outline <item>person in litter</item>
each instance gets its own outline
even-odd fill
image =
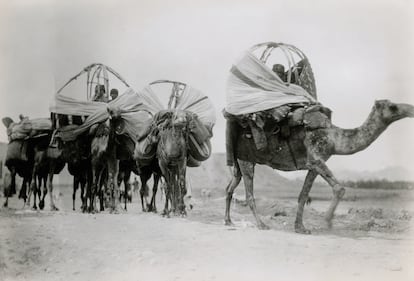
[[[118,96],[118,90],[114,88],[115,89],[111,89],[110,94],[111,100],[115,100]]]

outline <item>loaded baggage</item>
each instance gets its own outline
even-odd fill
[[[265,151],[275,137],[287,139],[290,135],[290,130],[295,127],[302,126],[310,130],[320,128],[327,128],[331,126],[331,111],[317,102],[315,81],[309,61],[303,52],[289,44],[269,42],[255,45],[244,54],[231,68],[227,84],[227,105],[223,113],[227,120],[226,137],[227,165],[234,165],[234,142],[242,135],[253,140],[257,150]],[[280,51],[281,57],[286,58],[284,62],[279,61],[271,67],[269,58],[275,50]],[[286,64],[288,69],[285,73],[285,67],[282,63]]]
[[[164,80],[160,80],[152,83],[141,91],[139,93],[154,109],[158,107],[158,111],[153,116],[151,124],[146,131],[148,134],[137,142],[135,152],[135,156],[138,162],[147,163],[156,157],[156,150],[158,143],[158,132],[168,125],[170,121],[173,126],[186,130],[188,137],[187,166],[192,167],[196,167],[209,158],[211,154],[211,145],[210,140],[212,136],[212,128],[215,123],[215,111],[209,99],[199,91],[185,84],[179,82]],[[167,109],[162,104],[153,88],[155,84],[171,83],[173,85]]]

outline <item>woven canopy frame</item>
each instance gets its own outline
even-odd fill
[[[291,44],[270,42],[263,42],[265,43],[260,43],[253,46],[248,51],[252,52],[259,49],[264,48],[259,58],[265,65],[274,50],[278,49],[282,52],[286,59],[288,64],[287,79],[286,85],[289,86],[292,82],[292,78],[294,74],[297,82],[300,75],[297,65],[299,61],[305,61],[306,67],[310,70],[313,80],[314,80],[312,69],[308,59],[304,53],[299,49]],[[314,93],[311,93],[314,98],[317,99],[316,91],[316,87],[314,87]],[[293,55],[296,55],[301,60],[297,61]]]
[[[72,82],[77,79],[82,75],[86,73],[87,75],[87,92],[86,97],[88,101],[92,100],[93,96],[93,85],[104,85],[106,89],[109,89],[109,80],[108,73],[110,73],[123,83],[128,89],[130,86],[120,74],[110,67],[101,63],[94,63],[89,65],[69,80],[58,90],[56,94],[60,94],[63,89]]]

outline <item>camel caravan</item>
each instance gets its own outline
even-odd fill
[[[22,116],[18,123],[7,117],[3,118],[9,138],[6,164],[11,174],[11,181],[5,190],[6,199],[4,206],[8,206],[8,198],[16,193],[16,174],[24,179],[18,196],[24,200],[24,205],[29,204],[33,194],[33,209],[37,209],[37,197],[40,209],[44,208],[45,195],[49,193],[51,210],[56,210],[53,193],[53,176],[60,173],[66,164],[69,172],[73,177],[73,211],[75,207],[76,191],[80,188],[81,207],[82,212],[98,212],[107,209],[113,214],[122,210],[120,184],[124,185],[123,198],[126,211],[128,194],[132,192],[129,181],[132,174],[139,175],[142,185],[139,191],[142,210],[156,212],[156,197],[159,181],[166,181],[163,215],[186,215],[185,197],[187,192],[186,167],[198,167],[210,157],[212,149],[210,141],[216,121],[216,112],[210,98],[191,86],[178,81],[160,80],[151,83],[139,91],[135,91],[115,70],[102,64],[93,64],[86,67],[58,90],[50,107],[50,118],[32,119]],[[308,170],[299,199],[294,227],[297,233],[311,233],[303,224],[304,204],[310,201],[309,193],[315,178],[319,175],[332,187],[333,197],[326,214],[327,226],[331,226],[335,210],[346,190],[328,168],[326,161],[333,155],[349,155],[365,149],[392,123],[406,117],[414,117],[414,106],[407,104],[396,104],[386,100],[377,100],[366,121],[359,128],[345,129],[334,126],[331,121],[331,110],[318,102],[314,76],[309,60],[302,51],[291,44],[269,42],[256,45],[246,51],[231,67],[226,89],[227,101],[223,114],[226,121],[226,151],[227,165],[232,167],[232,178],[226,189],[225,225],[233,225],[230,215],[233,193],[243,177],[246,194],[246,200],[260,229],[268,228],[259,217],[253,193],[254,165],[260,164],[284,171]],[[86,99],[65,93],[81,77],[86,78]],[[152,198],[148,204],[148,181],[153,176]],[[126,89],[120,93],[120,85]]]

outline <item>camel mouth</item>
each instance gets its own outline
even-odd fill
[[[414,118],[414,106],[409,104],[400,104],[400,109],[404,115],[410,118]]]

